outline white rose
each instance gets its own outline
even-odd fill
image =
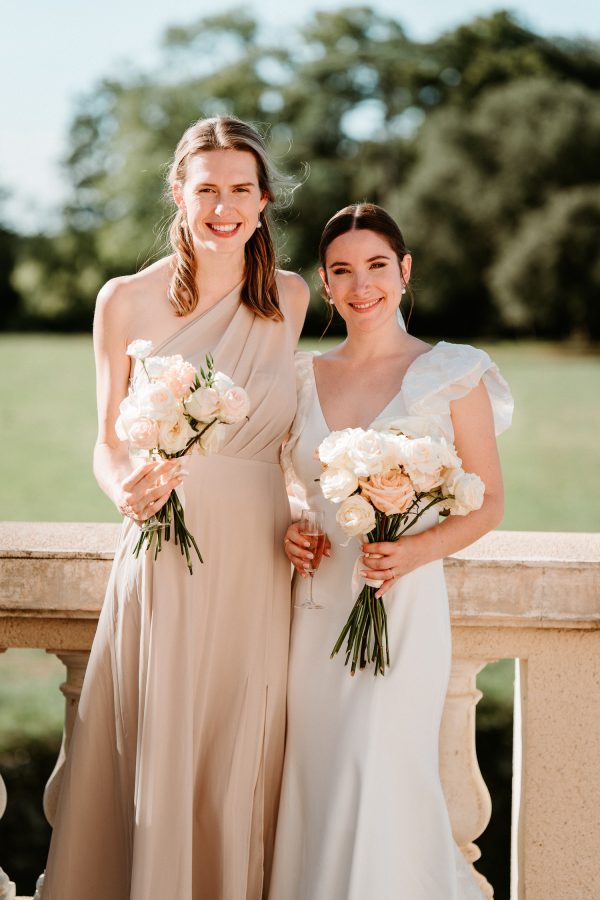
[[[119,407],[120,414],[117,419],[115,425],[115,430],[117,435],[120,440],[125,441],[129,440],[129,429],[134,421],[140,417],[140,411],[138,405],[135,400],[135,395],[131,394],[124,398]]]
[[[242,387],[235,386],[222,393],[219,399],[220,420],[228,424],[238,423],[247,417],[250,407],[250,402],[246,392]]]
[[[218,422],[214,422],[203,434],[199,440],[195,443],[194,448],[198,454],[205,456],[218,452],[221,448],[225,432],[224,426]]]
[[[320,484],[322,492],[325,498],[337,503],[342,501],[354,493],[358,487],[358,479],[356,475],[348,469],[338,468],[332,468],[323,472],[320,478]]]
[[[178,420],[178,415],[177,402],[171,391],[167,387],[161,383],[149,383],[140,387],[136,392],[136,401],[139,407],[140,415],[155,419],[160,422],[167,421],[173,423]]]
[[[220,396],[236,385],[231,378],[222,372],[219,371],[214,374],[212,386],[216,389]]]
[[[342,502],[336,514],[336,519],[343,530],[348,536],[356,536],[369,533],[375,527],[376,521],[375,512],[373,506],[360,495],[353,495]]]
[[[215,388],[199,388],[191,394],[189,398],[185,401],[185,406],[188,413],[195,419],[202,422],[207,422],[217,416],[219,409],[219,395]]]
[[[126,353],[129,356],[139,360],[144,360],[152,353],[153,347],[152,341],[140,339],[136,339],[128,345]]]
[[[348,451],[354,439],[355,440],[358,433],[362,433],[362,429],[354,429],[348,428],[341,430],[331,432],[320,444],[318,450],[318,456],[322,464],[329,467],[338,468],[349,468],[350,462]]]
[[[358,477],[367,477],[373,474],[380,473],[390,468],[394,463],[391,444],[383,433],[371,429],[364,431],[357,429],[358,434],[353,437],[348,452],[350,463],[349,467]]]
[[[427,492],[443,484],[447,471],[453,459],[449,453],[449,449],[446,443],[433,440],[428,436],[409,440],[404,447],[405,457],[402,465],[418,491]]]
[[[158,379],[169,369],[172,364],[172,357],[156,356],[146,359],[145,363],[145,367],[149,377],[152,379]]]
[[[463,516],[474,510],[478,509],[482,506],[485,492],[485,486],[482,480],[476,475],[472,473],[466,473],[461,470],[453,472],[453,477],[451,481],[447,483],[446,488],[454,498],[454,502],[450,506],[450,514]]]
[[[161,421],[158,426],[159,436],[159,447],[168,454],[174,454],[179,452],[184,449],[187,444],[196,433],[192,428],[185,416],[179,415],[174,422],[168,421]]]

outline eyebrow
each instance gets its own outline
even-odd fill
[[[366,260],[368,262],[372,262],[381,259],[389,260],[391,258],[383,254],[378,254]],[[341,261],[338,261],[330,263],[330,267],[342,265],[349,265],[349,263]]]
[[[256,186],[256,182],[246,182],[242,183],[233,184],[232,187],[249,187]],[[218,187],[216,184],[207,182],[199,182],[199,186]]]

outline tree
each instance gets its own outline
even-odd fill
[[[546,206],[555,194],[576,186],[597,184],[596,152],[600,141],[600,101],[594,92],[573,83],[539,79],[521,80],[485,91],[468,112],[456,105],[432,114],[416,139],[417,161],[406,184],[390,194],[388,204],[405,227],[416,256],[416,276],[423,286],[419,294],[422,328],[434,323],[448,334],[493,333],[504,326],[513,329],[532,321],[525,316],[508,315],[504,292],[499,289],[499,278],[489,274],[506,251],[511,258],[522,227],[531,235],[527,246],[531,248],[534,235],[526,221],[531,213]],[[545,294],[538,286],[537,306],[552,305],[553,289]],[[562,326],[582,328],[584,323],[565,319]],[[526,264],[520,248],[521,270]]]
[[[600,340],[600,261],[597,236],[600,232],[600,186],[585,186],[554,192],[545,204],[525,215],[514,234],[504,245],[488,276],[491,289],[505,322],[518,330],[545,337],[560,338],[571,334],[594,342]]]
[[[132,272],[165,251],[165,224],[172,211],[168,200],[163,205],[165,167],[184,128],[201,116],[229,111],[258,124],[267,134],[279,165],[302,182],[291,208],[281,211],[281,254],[313,283],[318,234],[331,213],[349,203],[366,199],[388,205],[397,214],[417,252],[417,274],[421,273],[418,310],[431,333],[452,327],[457,307],[468,312],[458,325],[466,333],[499,327],[504,321],[484,277],[522,213],[546,201],[545,178],[558,189],[581,183],[580,149],[573,135],[583,124],[583,112],[569,116],[564,103],[558,109],[560,128],[569,131],[563,142],[551,136],[552,94],[568,87],[589,97],[600,82],[600,57],[594,44],[546,39],[527,30],[505,12],[475,20],[428,43],[410,41],[399,22],[367,7],[353,8],[316,13],[283,48],[259,37],[256,21],[241,10],[201,19],[188,26],[168,29],[163,42],[164,60],[157,72],[129,72],[119,80],[103,80],[81,103],[73,120],[66,168],[72,188],[60,236],[27,243],[15,277],[29,309],[53,317],[54,323],[90,324],[95,294],[102,281],[118,272]],[[542,165],[535,134],[541,127],[548,152],[561,145],[562,174],[558,177],[549,163]],[[525,81],[540,85],[544,114],[535,110],[533,88],[508,89]],[[537,117],[528,140],[522,116]],[[511,119],[510,100],[519,103],[519,120]],[[302,176],[305,162],[311,167],[308,178]]]

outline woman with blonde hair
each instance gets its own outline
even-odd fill
[[[278,455],[296,409],[293,354],[307,306],[308,288],[299,276],[277,269],[267,210],[274,199],[277,176],[259,132],[233,116],[200,120],[185,132],[176,150],[168,181],[177,210],[170,231],[173,253],[134,275],[112,279],[99,292],[94,325],[99,431],[94,457],[96,480],[125,517],[88,667],[61,791],[43,891],[46,900],[260,900],[268,880],[282,763],[290,599],[289,564],[278,552],[290,515]],[[132,374],[126,348],[134,339],[152,340],[155,354],[179,354],[198,367],[210,351],[217,367],[246,389],[251,405],[248,422],[227,426],[219,454],[186,456],[183,470],[178,459],[150,462],[133,471],[126,447],[115,434],[115,422]],[[161,553],[132,554],[143,522],[163,507],[172,489],[183,485],[186,523],[202,550],[204,564],[195,564],[191,576],[174,542],[163,543]]]

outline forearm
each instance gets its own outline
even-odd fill
[[[93,464],[94,475],[100,487],[113,503],[118,506],[121,492],[123,480],[130,475],[133,467],[125,443],[116,447],[104,442],[97,442],[94,449]]]
[[[417,560],[418,566],[446,557],[468,546],[498,525],[503,518],[503,497],[488,496],[480,509],[472,512],[465,516],[448,516],[431,528],[416,535],[406,535],[410,543],[410,550]]]

